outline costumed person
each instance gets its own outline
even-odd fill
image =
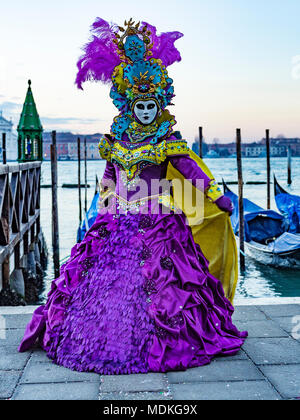
[[[173,82],[165,68],[181,58],[173,43],[183,35],[177,31],[157,35],[155,27],[145,23],[136,24],[130,19],[122,29],[99,18],[92,26],[93,37],[85,47],[84,54],[78,63],[77,85],[80,89],[84,81],[93,80],[112,83],[110,95],[120,114],[114,119],[110,134],[102,137],[99,144],[100,156],[107,161],[103,178],[98,216],[82,241],[73,247],[70,258],[61,268],[60,278],[53,280],[46,304],[35,310],[19,348],[22,353],[38,342],[56,364],[78,371],[91,371],[103,374],[124,374],[175,371],[208,364],[215,356],[236,354],[244,343],[248,332],[241,332],[232,324],[233,300],[237,279],[237,250],[230,221],[231,201],[224,196],[207,167],[188,147],[179,132],[172,131],[176,121],[166,108],[174,96]],[[195,206],[180,187],[178,179],[201,195]],[[172,188],[153,192],[150,187],[154,180],[172,182]],[[194,207],[203,209],[201,223],[195,222]]]

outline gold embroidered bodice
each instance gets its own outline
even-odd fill
[[[100,156],[110,162],[115,163],[124,170],[129,181],[133,179],[140,171],[144,167],[152,165],[159,165],[166,160],[168,156],[188,155],[189,149],[186,141],[184,140],[171,139],[165,140],[157,144],[151,144],[151,141],[135,144],[123,141],[116,141],[112,142],[108,137],[104,135],[99,142],[99,148]]]

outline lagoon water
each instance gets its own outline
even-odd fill
[[[271,297],[289,297],[300,296],[300,271],[285,269],[277,269],[260,264],[247,257],[246,262],[247,268],[245,274],[239,277],[239,282],[236,297],[248,297],[252,298]],[[70,255],[70,250],[75,243],[79,220],[78,189],[60,188],[65,183],[77,184],[77,162],[71,161],[64,162],[60,161],[58,165],[58,196],[60,251],[60,258],[62,262]],[[52,261],[51,198],[51,188],[41,188],[41,224],[49,250],[49,262],[46,277],[46,288],[40,299],[44,300],[49,290],[54,274]],[[292,171],[293,183],[291,187],[287,187],[287,158],[273,158],[271,161],[272,169],[281,185],[287,190],[300,196],[300,158],[293,158],[292,165]],[[223,177],[225,181],[237,181],[236,159],[232,158],[226,159],[208,159],[204,160],[219,183]],[[266,158],[244,158],[243,165],[244,181],[266,181]],[[92,187],[87,190],[88,206],[94,195],[96,173],[101,180],[105,165],[105,161],[88,161],[88,183]],[[245,185],[244,191],[245,197],[266,208],[266,185]],[[50,162],[45,161],[42,165],[42,185],[51,184]],[[276,210],[276,206],[272,187],[272,209]],[[237,193],[237,185],[230,185],[231,190]],[[84,190],[82,190],[82,202],[84,207]],[[83,176],[84,167],[82,163],[81,171]]]

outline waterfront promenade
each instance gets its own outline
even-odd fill
[[[133,375],[103,376],[92,373],[79,373],[54,365],[39,348],[23,354],[17,353],[17,346],[23,334],[25,325],[30,319],[34,307],[0,307],[0,400],[27,400],[37,399],[46,400],[215,400],[267,400],[300,399],[300,298],[280,298],[271,300],[245,300],[237,302],[234,321],[238,328],[249,332],[249,337],[239,354],[233,357],[218,358],[208,366],[191,369],[185,372],[154,373]]]

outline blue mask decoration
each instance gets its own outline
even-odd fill
[[[143,41],[136,35],[131,35],[133,36],[128,36],[124,45],[125,54],[130,60],[134,62],[143,59],[146,51],[145,45]]]

